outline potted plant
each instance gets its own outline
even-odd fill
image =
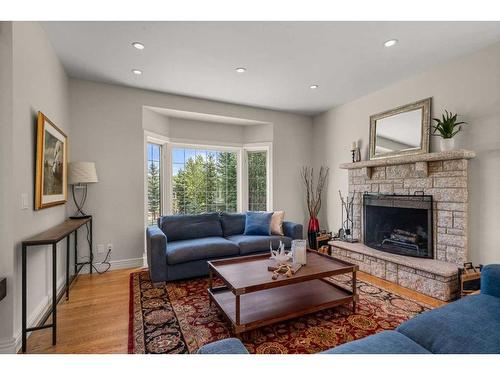
[[[445,110],[445,114],[443,114],[441,119],[433,118],[436,123],[433,127],[433,134],[441,137],[440,143],[440,147],[441,151],[449,151],[454,149],[455,145],[455,141],[454,136],[461,131],[461,125],[468,123],[461,121],[457,123],[457,118],[458,114],[454,114]]]
[[[321,200],[322,192],[327,180],[329,168],[321,166],[318,177],[317,184],[314,184],[314,170],[310,167],[303,167],[301,173],[302,179],[306,189],[306,201],[310,217],[308,227],[308,233],[309,247],[315,249],[316,247],[316,235],[319,230],[318,214],[321,206]]]

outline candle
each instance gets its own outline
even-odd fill
[[[292,241],[293,263],[296,264],[306,265],[307,261],[306,248],[306,241],[304,240],[294,240]]]
[[[352,144],[352,150],[355,150],[357,147],[357,141],[354,141]]]

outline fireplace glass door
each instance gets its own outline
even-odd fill
[[[433,258],[432,210],[432,196],[381,195],[375,194],[364,194],[363,199],[363,236],[365,245],[375,249],[391,253],[424,258]]]

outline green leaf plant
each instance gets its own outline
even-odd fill
[[[432,119],[437,123],[433,127],[433,135],[436,135],[446,139],[449,139],[453,137],[461,131],[461,125],[468,123],[462,121],[457,123],[457,118],[458,114],[454,114],[445,110],[445,114],[442,115],[442,119],[434,118]]]

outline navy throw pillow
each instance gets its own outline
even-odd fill
[[[244,235],[265,235],[270,236],[270,226],[271,220],[273,213],[271,212],[256,212],[248,211],[246,213],[245,230]]]

